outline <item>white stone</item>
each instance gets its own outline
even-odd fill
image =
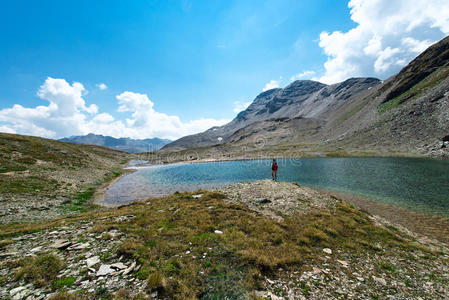
[[[327,254],[331,255],[332,254],[332,250],[329,248],[324,248],[322,251]]]
[[[223,232],[219,230],[215,230],[214,233],[217,234],[223,234]]]
[[[41,246],[37,246],[39,247],[36,247],[30,250],[31,253],[33,253],[41,251],[43,247]]]
[[[112,231],[108,232],[111,237],[113,237],[113,238],[118,236],[121,234],[116,230],[110,230]]]
[[[385,279],[379,277],[373,276],[372,275],[373,280],[377,283],[384,285],[388,284],[387,283]]]
[[[114,271],[111,267],[111,265],[101,265],[99,269],[96,274],[96,276],[105,276],[110,274],[114,272]]]
[[[29,291],[26,289],[23,290],[15,294],[11,299],[14,300],[19,300],[24,298]]]
[[[68,250],[81,250],[87,248],[89,245],[89,243],[78,243],[73,245],[69,247],[68,246]]]
[[[126,269],[123,271],[123,275],[127,275],[128,274],[132,271],[133,271],[133,270],[136,266],[136,262],[133,262],[130,267]]]
[[[89,268],[100,262],[99,256],[93,256],[95,257],[91,257],[86,260],[87,267]]]
[[[21,286],[16,288],[15,288],[11,290],[9,291],[11,292],[9,292],[11,296],[12,296],[26,289],[25,287]]]
[[[192,195],[192,197],[196,199],[201,197],[203,194],[195,194],[197,195]]]
[[[348,267],[348,263],[346,261],[338,260],[337,260],[339,263],[346,267]]]
[[[261,298],[265,298],[267,296],[267,292],[263,291],[254,291],[255,296]]]
[[[120,262],[116,263],[115,263],[111,265],[112,268],[122,270],[127,268],[127,266]]]
[[[51,247],[49,248],[62,249],[66,248],[71,245],[71,242],[70,242],[66,240],[56,240],[53,245],[49,246]]]
[[[87,286],[90,282],[90,280],[83,280],[85,281],[81,281],[80,284],[83,286]]]

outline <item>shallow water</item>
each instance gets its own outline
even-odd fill
[[[416,210],[437,214],[449,218],[449,161],[432,159],[404,158],[314,158],[312,159],[279,159],[278,180],[295,182],[317,188],[354,194]],[[254,160],[250,161],[238,161],[164,165],[151,166],[138,168],[136,172],[122,178],[106,192],[106,203],[122,204],[154,196],[162,196],[170,194],[176,191],[192,191],[202,188],[206,189],[224,186],[236,182],[257,180],[271,178],[270,160]]]

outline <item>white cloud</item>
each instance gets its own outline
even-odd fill
[[[49,77],[40,88],[37,95],[50,103],[46,106],[39,106],[32,108],[26,108],[17,104],[10,108],[0,110],[0,131],[5,132],[25,134],[54,138],[91,133],[102,134],[117,137],[145,138],[156,137],[175,139],[182,136],[203,131],[211,127],[223,125],[231,120],[217,120],[208,118],[198,119],[183,123],[178,116],[171,116],[154,110],[154,104],[146,94],[133,93],[128,91],[116,96],[118,103],[118,112],[130,114],[124,121],[118,120],[108,113],[98,113],[98,107],[94,104],[87,106],[83,98],[87,92],[82,84],[77,82],[70,84],[65,79],[54,79]]]
[[[307,70],[303,72],[290,77],[290,81],[292,82],[296,80],[309,78],[314,75],[316,74],[316,72],[311,70]]]
[[[71,86],[65,79],[56,79],[48,77],[36,94],[41,98],[50,102],[50,106],[54,106],[51,112],[57,112],[58,116],[71,115],[80,111],[85,111],[92,114],[97,113],[98,107],[94,104],[86,107],[84,99],[81,97],[87,92],[82,84],[78,82],[74,82]]]
[[[270,80],[272,81],[268,82],[262,90],[263,91],[265,91],[276,88],[280,88],[279,87],[280,80]]]
[[[234,104],[233,112],[236,113],[238,113],[246,109],[252,102],[253,101],[245,102],[235,101]]]
[[[7,126],[3,125],[1,126],[0,127],[0,132],[7,133],[12,133],[12,134],[16,133],[15,130]]]
[[[102,83],[98,83],[97,85],[96,83],[96,87],[100,89],[101,90],[106,90],[108,88],[106,84]]]
[[[158,112],[153,109],[154,103],[150,100],[146,94],[135,93],[127,91],[117,96],[119,104],[118,112],[131,112],[131,118],[126,118],[126,124],[128,127],[129,137],[147,135],[161,137],[174,138],[203,131],[213,126],[219,126],[228,122],[230,120],[200,119],[184,123],[180,120],[178,116],[172,116]]]
[[[331,33],[321,32],[319,45],[323,48],[324,52],[329,58],[324,65],[326,74],[317,80],[327,83],[335,83],[351,77],[362,76],[372,76],[386,78],[394,74],[430,45],[449,34],[449,2],[445,0],[416,0],[412,1],[406,0],[351,0],[348,5],[351,10],[351,19],[358,25],[347,32],[336,31]]]
[[[49,102],[48,106],[38,106],[34,108],[26,108],[16,103],[12,108],[8,108],[0,110],[0,122],[6,123],[6,125],[17,133],[49,137],[51,138],[70,135],[73,133],[79,133],[87,117],[97,113],[98,107],[94,104],[87,106],[82,96],[87,93],[81,83],[75,82],[71,85],[63,79],[56,79],[48,77],[37,93],[38,97]]]

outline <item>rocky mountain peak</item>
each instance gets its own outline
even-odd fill
[[[296,80],[282,89],[282,93],[283,95],[294,96],[299,96],[313,93],[328,85],[319,82],[310,80]]]
[[[209,146],[226,142],[235,133],[242,132],[239,130],[251,124],[258,124],[261,122],[270,122],[273,120],[282,120],[286,121],[301,118],[308,118],[325,119],[328,112],[342,104],[346,99],[359,92],[364,91],[380,82],[377,78],[351,78],[339,84],[333,85],[328,85],[312,80],[298,80],[291,83],[284,88],[277,88],[265,91],[259,94],[254,100],[248,108],[238,114],[234,120],[224,126],[212,128],[202,133],[184,137],[168,145],[163,147],[163,149],[177,148],[186,148],[202,146]]]

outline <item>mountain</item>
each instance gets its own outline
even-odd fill
[[[67,138],[63,138],[58,141],[77,143],[80,144],[88,144],[93,145],[104,146],[113,149],[127,152],[132,153],[136,153],[156,151],[165,145],[171,142],[171,140],[158,138],[146,139],[117,138],[108,136],[98,135],[90,133],[90,134],[83,136],[74,136]]]
[[[256,133],[266,136],[267,132],[271,132],[270,136],[274,136],[273,131],[278,129],[276,123],[281,128],[285,128],[285,123],[292,123],[293,127],[304,126],[318,129],[323,125],[328,114],[340,106],[348,99],[380,83],[379,79],[371,78],[353,78],[338,84],[328,85],[308,80],[296,81],[284,88],[271,89],[258,95],[247,109],[241,112],[229,123],[220,127],[214,127],[202,133],[184,137],[164,146],[162,150],[191,148],[193,145],[202,147],[241,141]]]
[[[241,112],[229,123],[223,126],[211,128],[205,132],[181,138],[163,147],[159,153],[196,149],[200,156],[225,156],[234,151],[245,152],[282,149],[311,152],[342,151],[348,153],[355,150],[370,153],[402,153],[444,156],[449,154],[443,141],[449,134],[449,36],[429,48],[411,62],[396,75],[384,81],[373,78],[352,78],[340,83],[330,85],[308,80],[296,81],[285,87],[266,91],[258,95],[247,109]]]

